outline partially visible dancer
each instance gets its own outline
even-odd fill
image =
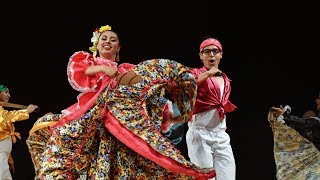
[[[108,25],[99,28],[93,33],[91,53],[84,51],[77,52],[70,57],[67,69],[69,81],[72,87],[81,92],[79,101],[75,104],[63,111],[63,114],[48,114],[38,119],[30,131],[27,142],[35,169],[36,179],[148,179],[206,179],[215,175],[213,171],[199,172],[196,166],[186,159],[170,140],[163,135],[172,124],[190,121],[196,97],[196,81],[187,67],[175,61],[164,59],[156,59],[146,60],[136,65],[125,63],[119,64],[120,39],[118,34]],[[170,93],[171,100],[165,98],[166,92]]]
[[[292,111],[291,107],[287,105],[284,107],[271,107],[267,117],[272,129],[274,138],[274,155],[276,166],[276,177],[279,179],[289,180],[294,179],[320,179],[320,124],[320,91],[319,94],[315,101],[316,103],[316,110],[310,110],[305,113],[302,118],[297,116],[291,115]]]
[[[182,123],[173,124],[168,130],[168,131],[163,134],[174,144],[177,149],[181,151],[185,158],[186,157],[188,161],[189,159],[188,152],[186,142],[186,133],[188,129],[188,125],[186,122],[182,122]]]
[[[16,138],[17,136],[20,140],[21,138],[19,133],[15,131],[14,122],[19,121],[21,121],[29,119],[29,114],[33,112],[34,110],[38,108],[38,106],[30,104],[27,108],[28,109],[17,110],[13,110],[9,111],[4,109],[4,107],[0,105],[0,179],[3,180],[11,180],[12,176],[11,172],[14,172],[14,163],[13,159],[11,155],[12,148],[12,144],[16,142]],[[0,101],[8,103],[11,96],[10,95],[9,89],[8,87],[4,85],[0,85]]]
[[[207,38],[200,45],[199,56],[203,64],[202,68],[192,68],[191,71],[194,75],[196,79],[198,88],[195,106],[192,121],[188,123],[188,129],[186,137],[189,157],[190,161],[201,168],[205,168],[215,170],[216,174],[216,180],[236,180],[236,166],[232,148],[230,142],[230,138],[226,131],[226,114],[235,110],[236,106],[230,102],[229,98],[231,91],[230,79],[219,68],[219,64],[223,54],[221,42],[214,38]]]

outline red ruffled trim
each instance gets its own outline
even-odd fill
[[[101,80],[103,76],[102,75],[104,74],[98,73],[98,76],[94,75],[95,76],[89,76],[85,74],[86,69],[90,66],[95,64],[93,58],[93,56],[89,53],[82,51],[74,53],[71,57],[70,57],[67,69],[68,80],[71,86],[76,90],[82,92],[89,91],[93,91],[97,89],[98,85],[97,83]]]
[[[102,58],[98,58],[94,60],[92,54],[84,51],[80,51],[76,52],[70,57],[67,69],[69,84],[76,90],[82,92],[78,95],[77,99],[78,101],[76,105],[74,104],[61,112],[64,114],[66,113],[66,116],[61,119],[58,123],[54,125],[51,129],[64,124],[70,121],[74,120],[78,118],[86,112],[95,102],[99,95],[108,84],[110,83],[114,85],[117,83],[108,77],[105,73],[98,73],[94,75],[90,76],[86,75],[85,72],[88,67],[94,65],[99,65],[103,64],[111,66],[116,66],[116,62]],[[125,72],[126,68],[133,69],[134,65],[126,63],[120,66],[121,72]]]
[[[55,125],[50,128],[50,131],[54,128],[58,126],[61,126],[65,124],[66,123],[79,118],[82,115],[90,108],[91,108],[94,103],[95,103],[97,99],[100,94],[108,84],[110,80],[109,78],[105,78],[109,80],[107,80],[102,83],[102,85],[98,91],[84,104],[82,104],[82,106],[80,108],[73,112],[70,113],[72,114],[67,115],[61,119]]]
[[[192,169],[184,166],[176,161],[170,158],[159,153],[155,150],[147,143],[143,140],[134,134],[129,130],[122,125],[109,111],[106,115],[105,127],[119,140],[131,149],[148,159],[156,163],[166,169],[171,171],[188,175],[192,176],[198,179],[206,179],[215,177],[216,175],[215,171],[214,171],[210,173],[202,173]]]

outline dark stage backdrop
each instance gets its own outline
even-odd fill
[[[88,51],[93,30],[99,26],[109,24],[119,33],[123,47],[120,54],[122,62],[137,63],[147,59],[164,58],[175,60],[189,66],[197,67],[201,65],[198,55],[198,47],[203,37],[209,35],[217,36],[225,50],[219,67],[232,79],[232,90],[231,99],[239,108],[227,116],[228,129],[237,164],[237,179],[275,179],[275,166],[273,156],[273,142],[271,129],[267,121],[267,115],[269,107],[290,104],[297,115],[301,115],[305,110],[314,108],[314,101],[320,88],[319,79],[318,33],[315,6],[305,1],[301,3],[290,2],[281,4],[271,1],[232,1],[228,2],[212,1],[172,1],[88,1],[84,3],[67,1],[63,3],[42,1],[36,2],[29,1],[19,2],[11,1],[1,7],[7,11],[1,11],[1,61],[0,82],[9,85],[11,92],[11,102],[25,105],[32,103],[40,106],[40,112],[31,115],[30,120],[15,123],[16,128],[23,137],[12,147],[16,167],[15,180],[34,179],[34,168],[25,141],[34,121],[47,112],[59,113],[63,109],[76,102],[77,93],[72,89],[67,80],[66,69],[69,58],[75,51]]]

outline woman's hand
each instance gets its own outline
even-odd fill
[[[105,66],[104,65],[103,72],[109,76],[111,78],[113,78],[117,76],[118,72],[118,68],[116,67]]]
[[[117,75],[118,69],[117,67],[112,67],[104,65],[95,65],[97,66],[92,66],[88,67],[86,71],[85,72],[86,75],[92,75],[96,74],[100,72],[102,72],[109,76],[109,77],[113,78]]]
[[[280,117],[279,116],[284,114],[284,110],[282,109],[284,109],[282,105],[279,106],[281,107],[271,107],[271,111],[276,117]]]

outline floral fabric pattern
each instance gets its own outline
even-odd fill
[[[162,111],[164,106],[168,100],[164,95],[170,93],[171,100],[179,112],[179,116],[171,121],[175,123],[188,121],[191,117],[196,95],[196,83],[194,78],[187,68],[177,62],[165,59],[154,59],[145,61],[139,64],[133,69],[136,74],[142,76],[142,81],[132,85],[127,85],[107,86],[101,93],[93,107],[79,118],[68,122],[63,125],[52,128],[50,126],[37,130],[28,137],[27,142],[35,168],[36,175],[35,179],[138,179],[192,179],[196,178],[186,174],[174,172],[164,168],[157,163],[148,159],[148,155],[138,153],[139,146],[130,146],[130,143],[123,139],[119,140],[117,133],[130,132],[132,137],[136,138],[137,142],[131,143],[143,142],[148,144],[149,151],[154,151],[181,166],[192,169],[197,169],[192,163],[186,160],[179,150],[175,148],[174,144],[161,133],[162,116]],[[45,122],[54,122],[62,116],[57,115],[46,115],[38,120],[35,124],[34,127]],[[115,130],[112,126],[106,124],[113,120],[119,122],[123,130],[119,129]]]
[[[300,133],[285,124],[279,121],[269,113],[269,121],[273,132],[274,140],[274,158],[275,158],[277,174],[276,175],[278,180],[303,180],[320,179],[320,153],[313,143],[312,143],[299,134]]]

